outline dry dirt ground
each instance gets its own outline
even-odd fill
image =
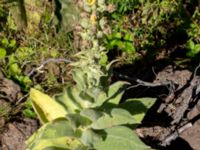
[[[165,149],[175,149],[179,148],[189,150],[189,149],[200,150],[200,116],[199,118],[200,110],[200,106],[199,95],[197,95],[194,106],[190,106],[191,102],[187,104],[187,107],[183,116],[176,112],[180,112],[181,109],[183,109],[182,105],[191,97],[196,87],[191,87],[190,82],[191,84],[191,77],[193,78],[192,72],[186,69],[180,70],[171,66],[166,66],[162,71],[157,74],[156,79],[152,82],[156,83],[160,83],[168,81],[171,81],[178,86],[174,89],[174,94],[169,93],[169,95],[165,96],[161,94],[159,98],[162,104],[167,104],[166,108],[161,113],[159,110],[161,106],[157,107],[157,109],[154,105],[154,110],[148,114],[151,117],[145,120],[143,124],[138,130],[138,131],[143,138],[147,137],[160,142],[164,142],[164,147],[166,144],[167,148]],[[172,123],[180,116],[180,121],[173,124]],[[158,116],[156,119],[150,119],[155,112],[155,117]],[[174,138],[168,143],[165,142],[166,140],[170,140],[170,138]],[[198,76],[195,76],[196,80],[200,80]],[[162,118],[162,121],[157,119]],[[148,126],[150,122],[151,125]]]
[[[164,61],[156,61],[148,67],[145,67],[145,64],[138,64],[134,66],[139,66],[141,67],[128,66],[120,68],[115,70],[115,76],[116,80],[123,79],[129,81],[136,87],[126,92],[124,97],[156,97],[157,100],[153,107],[149,110],[146,116],[143,121],[142,125],[140,125],[136,131],[143,140],[146,143],[157,149],[175,150],[179,149],[186,150],[200,150],[200,112],[199,89],[199,84],[200,80],[199,73],[199,68],[196,68],[196,73],[194,70],[183,67],[175,67],[175,65]],[[138,82],[137,79],[140,79],[146,82]]]
[[[37,129],[39,125],[37,120],[30,119],[28,118],[24,118],[21,112],[23,106],[21,102],[23,102],[23,95],[21,91],[19,86],[11,80],[5,78],[1,72],[0,73],[0,150],[25,150],[25,140]]]
[[[37,121],[36,120],[28,119],[27,118],[20,121],[21,122],[16,122],[8,123],[5,128],[3,132],[0,134],[1,146],[0,150],[25,150],[25,141],[38,127]]]

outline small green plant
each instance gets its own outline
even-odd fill
[[[119,32],[115,32],[110,35],[108,35],[105,42],[106,46],[109,50],[118,49],[123,52],[129,53],[130,54],[134,54],[136,51],[133,41],[133,39],[132,34],[128,32],[123,34]]]
[[[196,9],[192,17],[192,21],[194,21],[190,24],[190,28],[187,29],[187,32],[189,39],[186,43],[185,46],[186,44],[186,49],[188,50],[187,52],[187,56],[192,58],[197,57],[198,57],[198,55],[200,51],[200,28],[198,23],[198,19],[200,16],[200,12],[199,12],[200,10],[198,9]]]
[[[5,37],[1,39],[0,48],[0,58],[5,58],[7,54],[8,54],[12,51],[13,51],[14,48],[15,50],[16,44],[16,40],[14,39],[9,40]]]
[[[199,44],[195,44],[192,40],[189,40],[186,44],[186,48],[188,49],[187,56],[189,57],[193,57],[197,56],[198,53],[199,55],[200,49],[200,42]]]
[[[20,64],[20,61],[18,61],[21,57],[16,57],[14,52],[13,54],[9,55],[8,60],[9,58],[8,65],[8,69],[7,67],[6,72],[8,77],[13,79],[19,83],[25,92],[26,91],[27,91],[32,83],[32,81],[28,76],[24,75],[23,76],[22,69],[19,64]],[[21,61],[24,59],[22,57]]]
[[[137,5],[138,7],[139,1],[142,1],[140,0],[122,0],[124,1],[118,0],[108,0],[108,3],[110,3],[116,6],[116,12],[120,14],[123,14],[129,11],[132,11]]]
[[[4,48],[0,48],[0,59],[4,58],[5,57],[7,52],[6,51]]]
[[[0,54],[0,58],[4,59],[6,57],[8,58],[7,67],[5,67],[5,71],[8,78],[11,78],[15,80],[20,83],[23,87],[23,90],[27,90],[31,84],[32,82],[28,76],[23,75],[22,70],[22,69],[19,64],[21,64],[25,61],[24,60],[31,56],[30,55],[32,50],[30,52],[30,48],[22,47],[17,48],[17,44],[15,39],[12,39],[10,40],[4,37],[3,39],[2,37],[1,43]]]
[[[22,112],[23,113],[25,117],[32,118],[36,118],[36,114],[33,109],[32,104],[30,99],[26,100],[26,102],[24,104],[24,108]]]

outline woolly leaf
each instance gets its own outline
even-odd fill
[[[125,102],[120,104],[119,107],[124,109],[130,112],[134,118],[137,123],[141,123],[141,122],[149,108],[155,103],[156,99],[157,98],[150,98],[146,97],[148,98],[139,98],[129,99]]]
[[[112,150],[110,149],[117,150],[146,150],[151,149],[143,143],[142,142],[134,132],[134,131],[126,127],[122,126],[117,126],[115,127],[109,128],[105,130],[104,140],[99,141],[95,143],[94,144],[94,148],[97,150]]]
[[[94,123],[90,126],[94,129],[103,129],[115,126],[129,124],[134,124],[135,122],[135,121],[131,114],[127,111],[123,109],[115,108],[111,110],[110,114],[106,114],[106,113],[95,122],[92,122]]]
[[[63,118],[59,118],[44,125],[36,132],[26,141],[27,149],[28,150],[41,150],[46,148],[55,147],[62,149],[67,149],[71,150],[77,148],[75,147],[79,147],[80,143],[76,138],[76,135],[73,129],[67,119]]]
[[[40,120],[43,124],[53,120],[60,117],[65,117],[67,113],[67,111],[58,103],[53,99],[47,95],[35,89],[31,89],[30,92],[30,96],[33,106],[33,107],[37,114]]]

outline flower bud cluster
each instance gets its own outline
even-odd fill
[[[106,55],[106,52],[104,47],[102,44],[102,39],[104,35],[104,29],[107,23],[106,20],[103,15],[104,12],[107,11],[107,6],[105,2],[105,0],[79,0],[78,4],[81,11],[80,27],[81,29],[79,33],[79,34],[81,38],[80,46],[81,52],[76,55],[79,59],[78,63],[73,64],[77,67],[85,74],[85,78],[87,82],[87,88],[97,87],[101,86],[101,81],[100,81],[102,76],[106,76],[107,74],[100,64],[99,63],[101,59],[101,57]]]

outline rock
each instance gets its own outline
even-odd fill
[[[0,99],[0,117],[4,117],[8,116],[8,115],[11,111],[12,108],[11,107],[10,103],[5,101],[6,100]]]
[[[21,92],[20,86],[15,83],[11,80],[5,78],[1,79],[0,77],[0,91],[2,94],[3,92],[5,96],[2,98],[5,98],[9,100],[10,102],[14,102],[22,95]]]
[[[196,122],[195,122],[193,126],[187,130],[182,133],[180,137],[184,139],[184,140],[188,142],[188,144],[193,148],[191,149],[198,150],[200,149],[200,120]]]
[[[23,133],[14,125],[10,123],[8,125],[8,130],[1,135],[0,140],[1,138],[1,143],[2,147],[0,149],[3,150],[25,150],[25,137]]]
[[[19,122],[9,123],[8,122],[7,128],[0,136],[0,141],[1,145],[0,146],[0,150],[25,150],[26,144],[25,146],[25,141],[37,130],[39,126],[37,120],[29,119],[30,118],[25,118]]]
[[[36,131],[38,129],[39,125],[37,121],[32,119],[26,118],[24,118],[22,122],[14,122],[13,124],[24,134],[26,139],[32,135],[34,131]]]
[[[3,79],[4,77],[3,73],[2,73],[0,69],[0,79]]]
[[[0,130],[4,127],[5,123],[5,118],[4,117],[0,117]]]

